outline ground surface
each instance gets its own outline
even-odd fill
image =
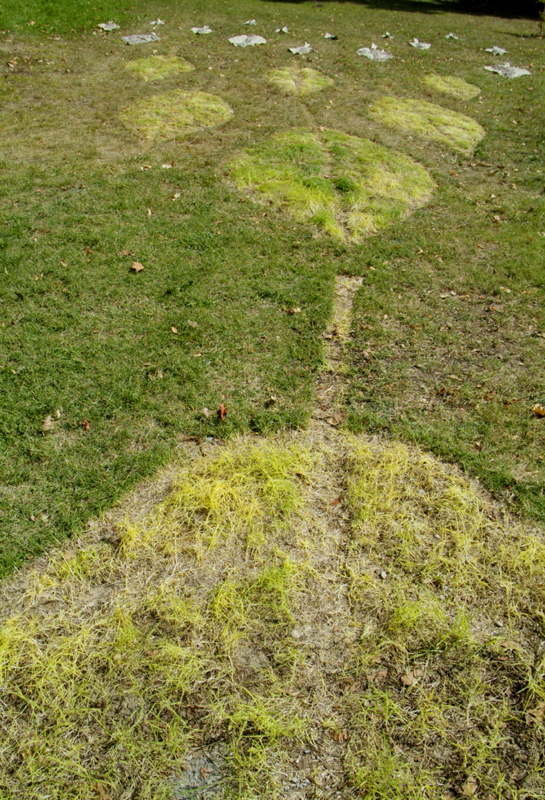
[[[543,128],[544,50],[534,21],[475,17],[427,3],[393,11],[359,4],[254,2],[173,8],[166,5],[4,4],[0,12],[5,77],[2,86],[2,248],[0,519],[3,574],[55,543],[62,545],[5,584],[0,612],[1,791],[6,798],[316,797],[543,798],[545,552],[542,531],[512,513],[543,520],[544,420],[532,409],[545,402],[542,380],[545,225]],[[139,483],[122,506],[70,545],[61,542]],[[533,74],[511,82],[482,69],[506,58]],[[376,64],[355,53],[375,40],[396,58]],[[268,44],[235,49],[227,39],[242,32],[263,35]],[[457,470],[414,446],[415,441],[481,479],[493,496]],[[130,47],[119,36],[154,30],[162,40]],[[113,18],[123,27],[107,35],[93,26]],[[316,49],[302,58],[287,51],[306,40]],[[433,46],[423,53],[407,45],[415,35]],[[149,484],[140,483],[170,459],[171,467]],[[501,59],[483,51],[494,44],[509,50]],[[200,37],[189,30],[205,23],[214,33]]]

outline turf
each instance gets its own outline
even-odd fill
[[[321,136],[309,131],[297,130],[275,136],[269,141],[242,154],[229,165],[229,173],[239,189],[250,189],[255,197],[264,199],[300,221],[307,220],[334,238],[357,242],[369,235],[378,232],[427,202],[434,186],[432,179],[421,166],[401,154],[376,145],[371,141],[349,136],[338,131],[322,131]]]
[[[142,515],[142,496],[133,506],[134,519],[111,519],[68,549],[60,548],[24,578],[6,587],[0,643],[0,679],[3,686],[0,749],[0,788],[4,798],[43,798],[43,782],[51,799],[123,796],[128,787],[141,798],[171,798],[190,791],[191,763],[210,751],[217,770],[203,767],[202,781],[210,792],[219,771],[221,791],[227,797],[273,797],[289,791],[305,796],[428,798],[466,796],[471,787],[486,796],[539,797],[543,787],[544,656],[542,643],[545,549],[543,534],[505,515],[459,473],[417,449],[315,431],[308,434],[239,439],[186,460],[170,473],[164,501]]]
[[[542,73],[536,23],[444,12],[433,14],[332,3],[322,6],[251,2],[232,8],[207,3],[188,9],[161,5],[3,3],[1,11],[5,79],[2,84],[2,332],[1,515],[3,573],[73,532],[170,457],[182,434],[223,436],[244,429],[270,430],[306,424],[312,404],[314,378],[322,357],[321,333],[330,313],[335,273],[365,275],[356,310],[350,425],[414,439],[479,475],[489,486],[541,515],[543,427],[530,410],[543,397],[540,380],[543,236]],[[319,227],[278,213],[240,191],[226,177],[228,163],[288,130],[310,130],[321,138],[321,128],[365,140],[419,164],[436,183],[432,203],[359,244],[332,240]],[[373,121],[368,110],[386,96],[439,102],[437,92],[421,82],[430,71],[481,86],[482,96],[468,102],[442,94],[441,106],[476,120],[487,132],[471,160],[428,139],[401,132]],[[160,92],[201,92],[219,97],[236,112],[226,124],[176,140],[152,141],[126,128],[118,116],[134,104],[151,101]],[[318,70],[335,84],[310,95],[284,97],[266,78],[272,70],[295,67]],[[482,47],[492,38],[508,48],[511,62],[530,67],[533,76],[510,82],[484,72]],[[195,70],[145,83],[124,67],[134,60],[156,56],[184,58]],[[395,58],[383,64],[364,63],[353,54],[388,29],[395,37],[389,44]],[[226,40],[254,16],[269,42],[260,49],[234,49]],[[162,42],[132,48],[121,43],[120,34],[146,30],[158,16],[168,23],[158,29]],[[453,370],[461,363],[473,402],[455,406]],[[393,324],[397,315],[410,315],[411,336],[422,336],[415,352]],[[381,351],[387,324],[367,329],[374,307],[393,320],[387,347]],[[311,39],[316,51],[299,61],[286,48]],[[90,27],[112,18],[123,28],[107,35]],[[416,34],[433,45],[421,55],[406,44]],[[422,409],[420,383],[429,386],[436,405]],[[477,297],[476,304],[439,297],[452,291]],[[208,21],[215,32],[199,38],[189,28]],[[414,362],[424,367],[425,379],[410,377]],[[215,413],[220,401],[229,408],[222,424]],[[339,202],[346,200],[346,183],[333,190]],[[446,28],[460,35],[460,42],[444,40]],[[326,28],[340,37],[336,42],[322,39]],[[146,267],[137,274],[130,269],[133,261]],[[290,35],[273,33],[286,24]]]

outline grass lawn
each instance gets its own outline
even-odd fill
[[[468,15],[456,6],[423,2],[389,8],[361,3],[244,1],[237,3],[10,2],[1,5],[0,197],[0,576],[7,577],[0,606],[0,795],[2,799],[191,798],[210,775],[225,787],[225,797],[391,800],[478,797],[488,800],[543,799],[545,685],[543,641],[545,422],[533,409],[545,404],[542,363],[545,350],[545,47],[535,20]],[[343,373],[344,427],[308,425],[327,348],[338,275],[359,276]],[[483,68],[507,60],[532,74],[510,81]],[[170,461],[170,471],[151,501],[138,486]],[[378,64],[355,52],[375,42],[395,57]],[[265,36],[267,44],[237,49],[227,39],[245,33]],[[128,47],[120,36],[153,31],[161,40]],[[128,496],[132,500],[101,522],[96,517]],[[287,50],[308,41],[315,51],[301,57]],[[112,19],[122,27],[107,34],[95,26]],[[414,36],[432,45],[426,52],[408,46]],[[195,36],[190,27],[206,24],[213,34]],[[495,44],[509,51],[499,58],[484,51]]]

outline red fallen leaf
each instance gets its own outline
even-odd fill
[[[224,404],[220,403],[218,407],[218,415],[221,421],[225,420],[225,419],[227,415],[227,410]]]
[[[85,418],[82,423],[82,426],[85,431],[89,431],[90,429],[90,425],[89,423]]]
[[[136,261],[132,264],[130,269],[137,273],[144,270],[146,268],[139,262]]]
[[[332,506],[336,506],[340,504],[342,502],[343,498],[343,494],[340,495],[334,500],[329,504]]]

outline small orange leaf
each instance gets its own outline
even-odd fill
[[[539,418],[545,417],[545,407],[541,404],[535,404],[532,409],[535,416]]]
[[[82,423],[82,426],[85,431],[89,431],[91,426],[90,425],[90,424],[85,418]]]
[[[225,420],[225,419],[227,415],[227,410],[224,404],[220,402],[218,409],[218,415],[221,421]]]
[[[131,270],[132,270],[136,273],[143,271],[145,268],[140,262],[134,261],[131,266]]]
[[[342,494],[330,503],[330,505],[334,507],[335,506],[339,505],[342,502],[343,498],[343,494]]]

